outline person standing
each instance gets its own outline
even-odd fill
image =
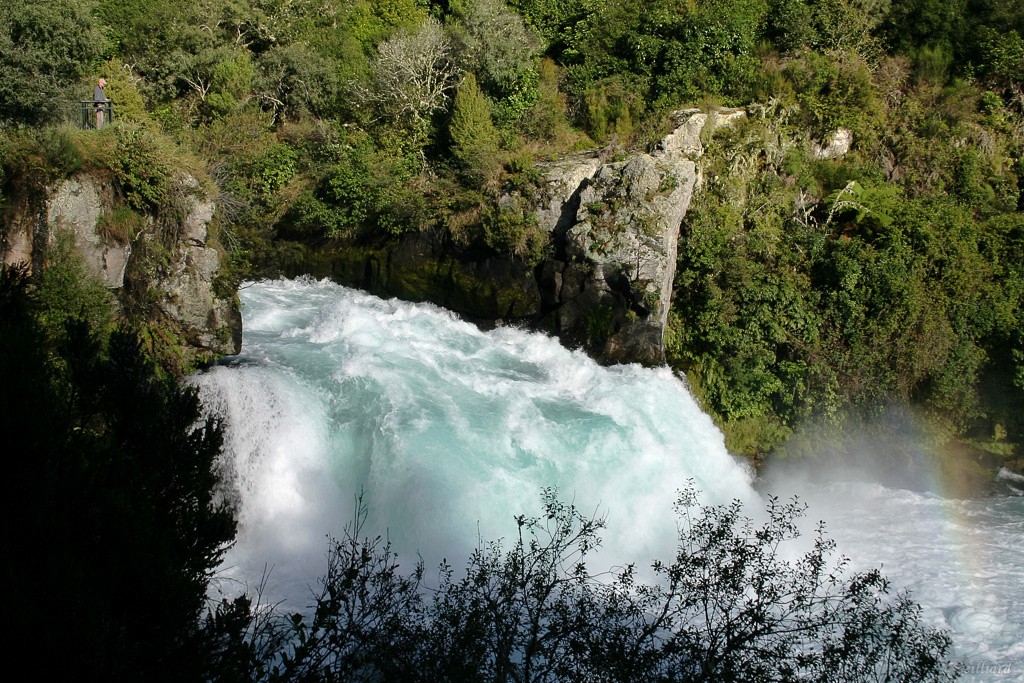
[[[97,84],[94,88],[93,99],[96,109],[96,129],[102,128],[104,124],[104,115],[108,100],[105,94],[105,90],[106,82],[104,78],[100,77],[97,82]]]

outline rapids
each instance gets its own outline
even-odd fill
[[[369,512],[365,533],[386,533],[409,569],[420,555],[428,568],[447,557],[457,569],[479,541],[512,536],[515,514],[537,514],[542,487],[552,486],[584,512],[607,515],[603,548],[591,564],[598,569],[670,556],[676,529],[671,505],[679,488],[691,478],[709,503],[743,500],[753,513],[763,506],[749,469],[726,451],[721,434],[689,394],[684,382],[668,370],[625,366],[606,368],[542,335],[504,327],[487,333],[434,306],[383,300],[358,291],[308,279],[249,284],[241,290],[244,324],[243,355],[194,378],[206,407],[226,420],[224,470],[239,499],[239,534],[222,567],[218,583],[226,594],[257,587],[267,574],[265,599],[299,610],[309,605],[316,581],[326,568],[327,536],[338,536],[352,519],[359,494]],[[1024,499],[955,501],[873,485],[836,485],[802,490],[813,518],[825,517],[842,550],[858,569],[881,565],[894,584],[910,588],[932,624],[950,629],[971,680],[1020,680],[1024,673],[1024,618],[1018,608],[1024,598]]]

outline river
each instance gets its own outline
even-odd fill
[[[457,568],[479,541],[512,536],[515,515],[539,513],[541,488],[551,486],[583,511],[608,517],[598,568],[670,557],[677,526],[670,507],[679,489],[692,479],[707,503],[745,502],[753,515],[764,505],[749,468],[726,451],[721,434],[672,371],[634,366],[603,367],[545,336],[507,327],[485,332],[438,307],[382,299],[330,283],[304,280],[249,283],[241,290],[245,334],[241,356],[194,378],[206,407],[226,418],[225,470],[239,498],[239,534],[220,571],[218,585],[226,594],[265,583],[266,599],[296,609],[305,608],[326,565],[327,537],[340,535],[353,518],[358,496],[368,510],[366,532],[386,533],[409,570],[421,556],[428,567],[447,557]],[[857,570],[881,565],[894,584],[911,590],[929,624],[949,629],[970,681],[1015,681],[1024,678],[1024,572],[1024,498],[957,500],[869,483],[833,482],[794,484],[775,486],[780,495],[797,494],[810,505],[809,520],[825,519],[830,533]]]

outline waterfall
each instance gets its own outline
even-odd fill
[[[368,510],[366,533],[387,533],[404,566],[410,570],[420,556],[428,568],[446,557],[457,569],[479,541],[513,536],[515,515],[539,513],[541,489],[552,486],[584,512],[608,517],[595,569],[671,556],[676,530],[672,506],[677,491],[691,479],[709,504],[741,499],[754,514],[762,505],[749,469],[726,451],[721,434],[671,370],[626,366],[605,367],[543,335],[506,327],[484,332],[436,306],[384,300],[333,284],[306,280],[255,283],[241,290],[245,331],[242,356],[194,378],[206,407],[225,419],[225,472],[239,504],[239,536],[221,568],[220,583],[225,593],[237,592],[235,581],[253,591],[269,568],[266,599],[302,610],[326,567],[327,536],[338,536],[352,519],[359,494]],[[1006,500],[996,513],[984,502],[951,501],[879,487],[851,486],[811,489],[811,519],[828,516],[831,530],[858,569],[878,565],[900,585],[910,585],[932,624],[952,629],[962,655],[982,664],[1020,660],[1013,674],[1024,672],[1024,618],[1016,608],[1024,594],[1019,550],[1024,524],[1022,500]],[[985,669],[981,680],[1016,680]]]

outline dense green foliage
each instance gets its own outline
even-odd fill
[[[59,103],[65,99],[92,99],[91,90],[76,97],[72,89],[104,49],[104,41],[91,16],[91,3],[74,0],[1,0],[0,5],[0,125],[10,122],[36,124],[52,122],[58,118],[63,107]]]
[[[920,609],[904,594],[894,595],[878,571],[851,573],[822,528],[794,561],[783,557],[798,536],[803,505],[771,500],[761,526],[744,516],[739,502],[726,506],[700,505],[692,488],[681,492],[676,507],[680,530],[676,555],[667,562],[654,562],[647,577],[633,565],[594,575],[586,563],[600,543],[604,519],[587,518],[546,490],[540,517],[517,516],[519,534],[509,548],[498,540],[477,547],[461,572],[442,564],[439,585],[427,590],[422,565],[405,572],[383,537],[361,537],[364,508],[342,539],[332,541],[327,575],[323,578],[312,614],[259,620],[249,650],[248,677],[263,681],[551,681],[607,680],[620,683],[670,681],[942,681],[955,679],[959,666],[947,660],[949,637],[921,624]]]
[[[684,228],[670,362],[690,372],[705,404],[727,427],[731,446],[746,453],[769,450],[807,421],[870,417],[892,402],[921,405],[944,432],[1004,454],[1024,444],[1020,272],[1021,178],[1024,170],[1024,6],[1020,0],[855,0],[511,0],[294,0],[127,0],[34,0],[3,5],[0,20],[0,134],[7,205],[81,166],[112,170],[127,208],[109,220],[111,232],[131,234],[135,215],[167,204],[168,179],[185,167],[217,186],[220,207],[216,228],[232,259],[226,286],[242,277],[292,271],[310,250],[343,241],[369,250],[413,232],[455,254],[539,261],[550,249],[531,216],[535,162],[586,145],[606,144],[612,153],[648,145],[666,130],[665,113],[683,106],[751,105],[752,122],[716,137],[704,162],[708,182]],[[61,99],[87,95],[97,75],[106,76],[119,113],[115,132],[100,131],[91,150],[59,130],[23,130],[56,118]],[[854,148],[841,159],[816,159],[814,148],[840,126],[853,132]]]
[[[1010,172],[1020,140],[1017,130],[984,126],[992,116],[983,101],[963,104],[963,87],[941,91],[927,81],[873,112],[876,129],[887,132],[868,138],[842,160],[814,159],[788,111],[766,111],[763,118],[721,133],[714,142],[707,168],[711,181],[685,224],[677,282],[675,351],[699,387],[707,406],[732,426],[733,446],[743,451],[780,442],[792,427],[820,418],[870,417],[890,405],[920,405],[949,433],[965,434],[991,447],[1005,448],[1004,437],[1019,443],[1022,435],[1019,348],[1024,285],[1020,265],[1022,220],[1017,176]],[[966,142],[984,136],[988,149],[944,144],[949,135]],[[998,117],[1008,113],[993,100]]]
[[[488,102],[471,72],[464,79],[455,97],[449,131],[452,141],[452,156],[463,166],[463,170],[468,174],[485,178],[491,174],[490,169],[498,155],[499,143],[498,131],[493,124]]]

